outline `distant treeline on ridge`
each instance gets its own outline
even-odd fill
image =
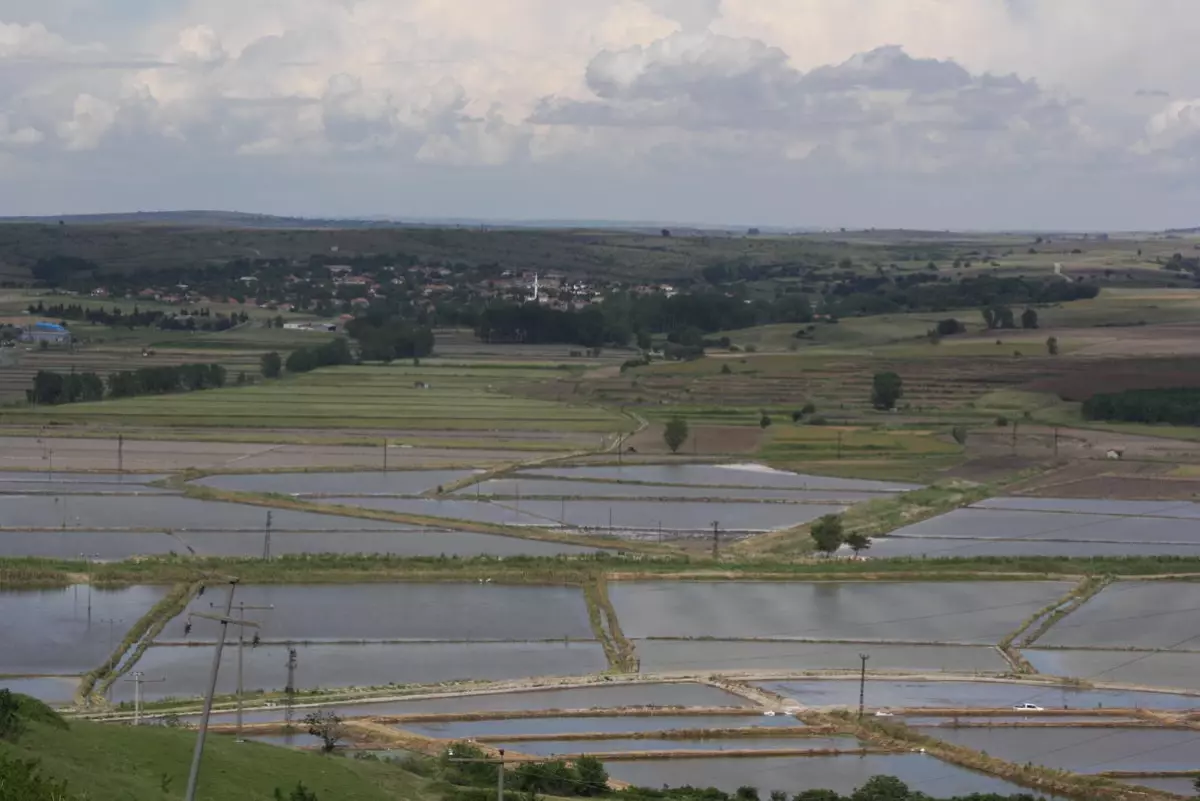
[[[41,370],[35,375],[33,388],[25,391],[30,404],[51,405],[148,395],[164,394],[224,387],[227,375],[226,368],[218,364],[185,364],[177,366],[161,366],[140,368],[136,370],[110,373],[107,377],[107,382],[94,372],[77,372],[63,373]],[[244,375],[238,377],[244,383]]]

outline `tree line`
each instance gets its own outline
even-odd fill
[[[201,308],[192,312],[168,313],[158,310],[142,310],[136,306],[129,314],[114,306],[111,311],[101,307],[86,307],[80,304],[55,304],[47,306],[40,301],[27,307],[30,314],[49,317],[64,321],[80,321],[95,325],[114,327],[139,328],[156,327],[163,330],[184,330],[223,331],[249,320],[249,316],[244,312],[227,315],[219,312],[214,315],[209,308]]]
[[[1121,392],[1094,395],[1083,403],[1082,412],[1084,419],[1144,423],[1164,423],[1176,425],[1200,425],[1200,389],[1192,388],[1130,390]]]
[[[174,366],[161,366],[140,368],[136,370],[109,373],[106,381],[94,372],[75,372],[63,373],[41,370],[35,374],[33,388],[26,390],[27,402],[37,405],[52,405],[149,395],[154,395],[225,387],[227,376],[226,368],[218,364],[197,363]]]

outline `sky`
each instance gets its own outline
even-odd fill
[[[422,218],[646,220],[738,225],[857,228],[1146,230],[1200,226],[1200,6],[1196,0],[0,0],[0,216],[149,210],[218,209],[305,216]]]

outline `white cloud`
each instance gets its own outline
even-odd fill
[[[89,94],[80,94],[74,101],[71,118],[60,123],[57,132],[66,149],[73,151],[92,150],[98,147],[102,139],[112,126],[117,115],[117,107],[113,104]]]
[[[94,0],[13,0],[9,19],[0,21],[0,148],[24,147],[34,171],[58,149],[77,152],[71,167],[82,177],[90,167],[154,151],[182,166],[235,160],[247,183],[269,161],[295,157],[293,168],[328,177],[343,168],[372,176],[402,169],[455,177],[455,186],[485,185],[501,170],[547,169],[547,183],[590,168],[605,186],[655,179],[664,198],[680,197],[683,176],[711,169],[718,175],[753,164],[769,184],[782,170],[799,169],[820,182],[855,176],[867,187],[903,177],[974,189],[980,181],[1025,172],[1068,180],[1083,169],[1130,188],[1129,198],[1158,196],[1164,174],[1180,182],[1200,165],[1200,53],[1192,44],[1200,33],[1200,6],[1193,0],[1156,0],[1151,14],[1142,0],[561,0],[135,0],[117,6]],[[715,191],[711,216],[721,218],[737,207]],[[187,205],[187,187],[208,180],[200,165],[194,182],[179,182],[177,205]],[[404,197],[421,198],[419,187],[403,182]],[[517,177],[512,193],[528,190]]]

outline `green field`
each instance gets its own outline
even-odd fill
[[[69,792],[92,801],[143,801],[182,798],[197,732],[159,727],[132,727],[73,721],[66,731],[44,723],[33,723],[16,745],[0,741],[0,755],[24,759],[40,759],[43,774],[67,783]],[[386,763],[340,757],[329,757],[250,742],[237,744],[231,736],[211,735],[207,741],[197,796],[201,801],[273,801],[276,787],[287,795],[300,781],[323,801],[398,801],[429,796],[427,781]],[[0,797],[14,798],[5,794],[0,782]]]
[[[516,382],[535,382],[556,379],[562,371],[524,367],[484,366],[429,366],[367,366],[330,368],[246,387],[48,407],[13,409],[0,416],[3,423],[88,423],[110,425],[246,428],[357,429],[448,431],[535,431],[612,433],[633,428],[632,419],[596,406],[519,397],[505,393],[504,386]],[[428,389],[418,388],[418,382],[427,383]]]

